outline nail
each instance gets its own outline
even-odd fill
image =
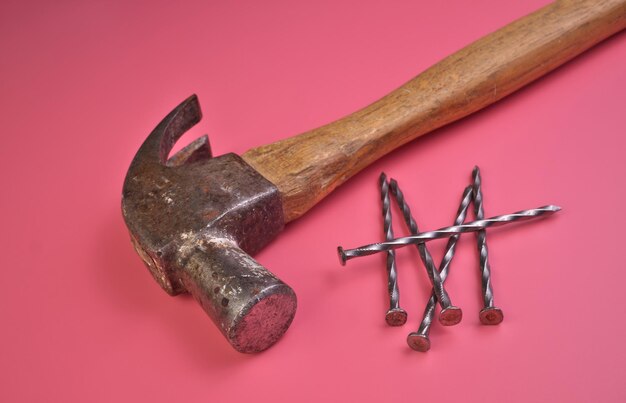
[[[343,266],[349,260],[357,257],[366,256],[390,250],[398,249],[411,244],[430,241],[435,239],[448,238],[457,234],[472,232],[476,232],[491,227],[502,226],[513,222],[530,220],[551,215],[561,210],[560,206],[548,205],[538,208],[519,211],[514,213],[491,217],[486,219],[473,221],[468,223],[453,226],[445,227],[432,231],[424,232],[414,235],[406,237],[396,238],[390,241],[366,245],[356,248],[344,250],[340,245],[337,250],[340,262]]]
[[[479,318],[482,324],[487,325],[496,325],[502,322],[503,318],[502,310],[494,306],[494,299],[491,281],[491,270],[488,257],[488,249],[486,241],[486,230],[481,230],[477,232],[477,245],[479,253],[479,266],[481,274],[481,282],[484,307],[479,314]],[[484,216],[483,198],[481,186],[481,177],[479,167],[475,166],[472,173],[473,181],[474,213],[477,220],[482,220]]]
[[[397,271],[395,257],[395,252],[392,250],[387,251],[386,264],[388,279],[388,290],[390,302],[390,307],[385,318],[388,325],[393,326],[400,326],[405,324],[407,319],[407,313],[399,305],[399,291],[397,279]],[[389,185],[385,174],[381,173],[379,180],[381,193],[382,210],[384,231],[386,240],[390,240],[394,238],[392,226],[392,218],[390,206]]]
[[[450,326],[458,324],[462,318],[462,310],[452,304],[449,296],[443,285],[439,272],[424,242],[416,244],[421,259],[424,265],[436,296],[441,308],[439,319],[440,323],[445,326]],[[415,220],[400,188],[396,180],[391,179],[389,186],[392,194],[394,195],[399,206],[402,211],[404,219],[412,235],[419,234],[419,229]]]
[[[427,352],[430,348],[430,344],[429,333],[436,306],[436,301],[437,297],[434,288],[424,310],[423,318],[417,331],[409,334],[407,338],[407,342],[410,347],[416,351]],[[456,245],[460,236],[458,233],[449,238],[444,255],[440,264],[440,276],[442,283],[445,282],[449,272],[450,264],[455,253]],[[453,225],[460,225],[465,220],[468,208],[472,200],[472,189],[469,185],[464,191],[459,208],[458,208],[455,220]]]

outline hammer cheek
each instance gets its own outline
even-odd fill
[[[170,277],[155,260],[140,244],[131,232],[131,240],[135,250],[142,260],[155,280],[167,294],[174,296],[179,294],[184,291],[179,284],[172,284],[169,277]]]

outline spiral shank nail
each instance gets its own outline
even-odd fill
[[[481,282],[485,308],[494,306],[494,301],[493,292],[491,284],[491,270],[488,258],[488,249],[486,241],[486,230],[482,230],[477,233],[477,243],[479,254],[479,263],[481,275]],[[473,171],[473,182],[474,208],[476,219],[481,221],[484,217],[483,199],[481,185],[481,177],[479,168],[476,166]]]
[[[440,265],[440,275],[443,282],[446,279],[448,274],[450,264],[455,253],[456,247],[460,234],[456,234],[451,236],[446,247],[445,252]],[[464,191],[461,202],[458,209],[454,223],[457,226],[462,224],[465,220],[470,203],[471,204],[473,196],[471,187],[467,187]]]
[[[388,289],[390,300],[390,310],[399,308],[399,291],[397,279],[397,270],[395,260],[395,252],[392,250],[388,250],[387,255],[386,264],[388,276]],[[392,219],[390,207],[389,187],[386,176],[383,172],[380,177],[380,183],[384,231],[386,240],[390,240],[394,238],[392,226]]]
[[[436,295],[433,290],[424,310],[423,318],[416,333],[427,339],[435,312],[436,302]],[[461,235],[457,234],[449,238],[440,266],[440,277],[442,282],[445,282],[448,275],[450,264],[455,253],[457,243],[460,236]],[[460,205],[458,209],[454,223],[454,225],[459,225],[463,223],[466,217],[468,208],[472,200],[472,187],[467,187],[464,191]]]
[[[419,327],[416,333],[422,336],[427,338],[429,334],[433,319],[435,314],[437,301],[436,294],[432,293],[428,301],[424,310],[423,317]]]
[[[431,255],[427,249],[424,242],[416,244],[421,259],[425,267],[438,300],[442,308],[445,309],[451,306],[451,302],[449,296],[444,287],[438,270]],[[390,183],[390,188],[392,193],[395,197],[398,204],[402,212],[404,219],[408,226],[411,233],[414,235],[419,233],[419,229],[415,220],[411,213],[410,208],[404,197],[403,193],[400,189],[397,182],[393,178]]]
[[[533,209],[520,211],[510,214],[502,215],[458,225],[447,227],[432,231],[424,232],[411,236],[398,238],[384,242],[371,244],[356,248],[344,250],[340,247],[339,250],[341,261],[345,261],[356,257],[365,256],[377,253],[400,248],[407,245],[430,241],[436,239],[447,238],[461,233],[476,232],[491,227],[495,227],[504,225],[518,221],[526,221],[553,214],[561,210],[560,206],[548,205]]]

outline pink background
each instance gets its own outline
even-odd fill
[[[286,230],[256,258],[296,289],[300,306],[292,326],[280,343],[258,356],[235,353],[191,297],[169,298],[154,282],[132,248],[120,212],[121,184],[131,159],[148,132],[187,95],[197,92],[206,117],[179,145],[207,132],[215,154],[244,151],[325,124],[372,102],[453,51],[546,3],[546,1],[354,1],[288,1],[184,2],[3,1],[0,5],[0,96],[2,195],[0,199],[3,288],[0,294],[0,401],[154,401],[352,401],[613,402],[626,400],[626,364],[623,243],[625,180],[626,35],[619,34],[538,82],[482,112],[410,144],[366,169]],[[482,167],[487,216],[553,203],[565,209],[551,219],[489,232],[496,304],[504,310],[505,320],[498,328],[478,325],[480,297],[474,236],[462,238],[447,287],[455,303],[464,309],[464,321],[455,328],[432,327],[432,350],[424,355],[410,350],[404,340],[417,326],[429,288],[415,249],[399,252],[401,304],[410,314],[405,327],[389,329],[383,321],[387,305],[384,257],[360,258],[340,268],[334,249],[382,239],[377,177],[382,170],[399,180],[423,230],[450,224],[473,165]],[[444,242],[430,246],[438,262]],[[406,232],[397,218],[396,233]]]

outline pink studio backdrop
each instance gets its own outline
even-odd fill
[[[373,102],[456,49],[547,3],[543,1],[283,1],[181,2],[3,1],[0,5],[0,93],[2,196],[2,291],[0,295],[0,402],[229,401],[351,401],[614,402],[626,400],[626,364],[623,242],[625,185],[626,35],[619,34],[529,87],[478,114],[411,143],[363,171],[287,229],[256,258],[296,290],[300,309],[282,341],[260,355],[243,355],[233,351],[191,297],[169,298],[155,283],[132,248],[120,212],[121,186],[129,163],[145,137],[172,108],[192,93],[198,93],[205,117],[179,145],[208,132],[215,154],[238,152],[293,135],[331,121]],[[423,230],[450,224],[474,164],[482,168],[487,216],[553,203],[563,206],[563,211],[550,219],[488,232],[495,298],[506,319],[499,327],[479,326],[480,292],[474,236],[463,236],[447,286],[455,304],[464,308],[464,322],[453,328],[432,327],[432,351],[422,355],[407,348],[406,335],[417,328],[429,287],[415,249],[399,251],[400,304],[409,312],[409,322],[401,328],[388,328],[383,321],[388,304],[383,256],[358,259],[340,268],[334,248],[381,240],[382,233],[377,179],[381,170],[398,179]],[[445,241],[430,246],[438,262]],[[395,210],[397,234],[406,233]]]

